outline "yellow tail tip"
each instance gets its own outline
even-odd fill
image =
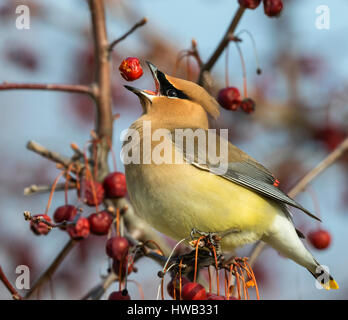
[[[330,289],[339,289],[339,287],[338,283],[334,280],[333,279],[329,281],[329,285]]]
[[[334,290],[339,289],[339,286],[336,281],[332,279],[333,280],[329,280],[329,282],[324,284],[322,284],[323,288],[327,290],[331,290],[332,289]]]

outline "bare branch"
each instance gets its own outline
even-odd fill
[[[77,85],[55,84],[45,84],[23,83],[9,83],[5,82],[1,84],[0,85],[0,90],[41,90],[58,91],[74,93],[75,93],[87,94],[94,98],[94,93],[92,89],[88,86],[82,85]]]
[[[38,193],[50,192],[52,188],[52,185],[38,185],[32,184],[34,185],[29,186],[24,189],[24,195],[32,195]],[[66,184],[64,183],[58,183],[56,186],[55,191],[64,191],[66,186]],[[70,182],[69,183],[67,187],[69,188],[67,189],[75,189],[76,187],[76,183]]]
[[[14,288],[10,282],[7,278],[2,269],[0,265],[0,279],[8,290],[11,293],[14,300],[20,300],[22,299],[21,295],[19,295],[15,288]]]
[[[59,266],[71,250],[75,245],[77,241],[71,240],[68,241],[68,242],[60,252],[51,264],[47,269],[39,278],[34,284],[31,288],[29,292],[26,294],[25,299],[29,299],[35,291],[51,278],[54,273]]]
[[[27,149],[28,149],[50,160],[54,162],[59,163],[66,167],[71,163],[71,159],[67,157],[63,156],[62,156],[56,152],[52,151],[33,141],[29,141],[27,144]]]
[[[289,193],[289,197],[294,197],[304,190],[309,183],[313,180],[321,173],[325,170],[336,161],[347,151],[348,147],[348,138],[347,138],[332,152],[321,162],[313,169],[308,173],[297,183],[295,187],[293,187]]]
[[[210,71],[228,44],[231,37],[232,37],[235,30],[246,8],[239,6],[231,22],[222,39],[213,53],[206,63],[203,65],[200,71],[199,79],[198,80],[198,84],[203,85],[204,83],[204,79],[205,73]]]
[[[89,299],[94,300],[98,300],[104,295],[107,290],[111,285],[111,284],[117,280],[117,275],[113,272],[112,272],[108,274],[101,283],[90,290],[86,295],[81,298],[81,300],[87,300]]]
[[[147,23],[147,19],[145,17],[138,22],[127,32],[124,35],[117,39],[112,42],[109,46],[108,50],[109,50],[110,53],[117,44],[125,39],[137,29],[142,26],[146,24]]]
[[[98,160],[98,180],[102,180],[108,172],[108,162],[107,160],[110,146],[112,142],[113,130],[113,118],[111,104],[111,85],[110,72],[109,51],[108,52],[109,45],[107,37],[105,19],[105,14],[104,1],[96,0],[88,0],[91,15],[95,57],[95,85],[98,91],[98,95],[96,99],[97,114],[96,119],[96,126],[95,131],[101,140],[99,145]]]

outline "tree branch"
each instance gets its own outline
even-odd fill
[[[25,299],[29,299],[35,291],[51,278],[54,273],[59,266],[71,250],[75,245],[77,241],[71,240],[68,241],[68,242],[61,251],[51,264],[47,269],[39,278],[34,284],[31,288],[29,292],[26,294]]]
[[[137,29],[142,26],[146,24],[147,23],[147,19],[145,17],[138,22],[127,32],[124,35],[117,39],[112,42],[109,46],[108,50],[109,50],[110,53],[117,44],[125,39]]]
[[[91,289],[86,295],[81,298],[81,300],[89,300],[87,299],[95,300],[99,300],[104,294],[111,285],[111,284],[117,280],[117,276],[114,272],[110,272],[103,280],[100,284]]]
[[[59,163],[66,167],[71,163],[71,159],[67,157],[63,156],[62,156],[56,152],[50,150],[33,141],[29,141],[27,144],[27,149],[28,149],[54,162]]]
[[[52,185],[38,185],[34,184],[29,186],[24,189],[24,195],[30,195],[38,193],[50,192],[52,188]],[[65,182],[63,183],[58,183],[55,188],[55,191],[64,191],[66,186]],[[72,182],[69,182],[68,187],[68,189],[75,189],[76,187],[76,183]]]
[[[310,183],[331,165],[341,157],[348,149],[348,138],[346,138],[340,145],[323,160],[313,169],[304,176],[289,192],[289,196],[293,198],[295,197],[306,188],[306,186]],[[254,265],[258,257],[266,246],[266,243],[260,241],[255,247],[252,252],[250,258],[249,263],[252,267]]]
[[[228,44],[230,39],[234,32],[246,8],[239,6],[231,22],[222,39],[213,53],[206,63],[203,65],[200,71],[199,79],[198,80],[198,84],[203,85],[204,83],[204,75],[205,73],[210,71]]]
[[[98,89],[98,95],[96,99],[97,116],[96,117],[96,132],[101,142],[99,146],[100,151],[98,155],[98,176],[99,174],[98,180],[102,180],[108,172],[108,162],[107,160],[113,134],[113,118],[111,104],[111,81],[110,77],[109,46],[106,30],[104,1],[96,0],[88,0],[91,14],[95,59],[95,84]]]
[[[65,92],[76,93],[87,94],[94,98],[94,93],[92,89],[88,86],[82,85],[77,85],[55,84],[45,84],[23,83],[9,83],[5,82],[1,84],[0,85],[0,90],[39,90],[60,91]]]
[[[11,293],[14,300],[20,300],[22,299],[21,295],[19,295],[15,288],[14,288],[10,282],[7,278],[2,269],[0,265],[0,279],[8,290]]]

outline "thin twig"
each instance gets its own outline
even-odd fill
[[[22,298],[7,278],[2,269],[0,265],[0,279],[8,290],[12,295],[12,298],[15,300],[21,300]]]
[[[28,141],[26,148],[30,150],[54,162],[60,163],[61,164],[66,167],[70,164],[71,160],[70,158],[63,156],[62,156],[56,152],[52,151],[33,141]]]
[[[80,299],[83,300],[87,300],[89,299],[94,300],[98,300],[104,295],[107,290],[112,284],[114,282],[117,280],[117,275],[113,272],[111,272],[105,277],[101,283],[93,288],[86,294]]]
[[[215,64],[218,59],[221,55],[228,44],[243,14],[246,8],[239,6],[232,20],[223,37],[217,47],[208,60],[202,67],[200,71],[199,79],[198,80],[198,84],[203,85],[204,83],[204,75],[205,73],[210,71]]]
[[[137,29],[142,26],[146,24],[147,23],[147,19],[144,17],[138,22],[127,32],[124,35],[110,43],[109,47],[108,49],[110,53],[117,44],[125,39]]]
[[[296,196],[304,190],[308,184],[312,182],[316,177],[330,166],[342,156],[348,149],[348,138],[346,138],[340,145],[323,160],[313,169],[304,176],[291,190],[288,194],[292,198]],[[257,259],[267,244],[263,242],[259,242],[255,247],[252,252],[250,258],[249,263],[252,267],[254,265]]]
[[[94,98],[94,92],[89,86],[81,85],[56,84],[46,84],[24,83],[11,83],[3,82],[0,86],[0,90],[39,90],[58,91],[74,93],[75,93],[87,94]]]
[[[52,278],[52,276],[56,270],[71,250],[75,245],[77,241],[71,240],[70,239],[67,243],[47,269],[39,278],[34,284],[31,288],[29,292],[26,294],[25,299],[29,299],[37,289],[39,289],[44,283]]]
[[[24,195],[30,195],[38,193],[50,192],[52,188],[52,185],[38,185],[34,184],[29,186],[24,189]],[[66,186],[65,185],[65,181],[64,183],[60,183],[56,185],[55,191],[64,191]],[[72,182],[69,182],[68,187],[68,189],[75,189],[76,187],[76,183]]]

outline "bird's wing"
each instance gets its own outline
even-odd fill
[[[177,129],[171,134],[171,138],[175,146],[184,156],[187,162],[200,169],[205,170],[220,176],[235,183],[248,188],[264,196],[272,199],[284,205],[286,204],[301,210],[311,217],[319,221],[321,220],[283,192],[278,187],[279,182],[270,171],[249,156],[244,152],[230,143],[225,138],[221,137],[211,130],[197,129],[188,129],[194,132],[201,131],[194,138],[189,141],[187,129]],[[215,140],[216,148],[209,147]],[[203,135],[205,138],[205,143],[203,143]]]

